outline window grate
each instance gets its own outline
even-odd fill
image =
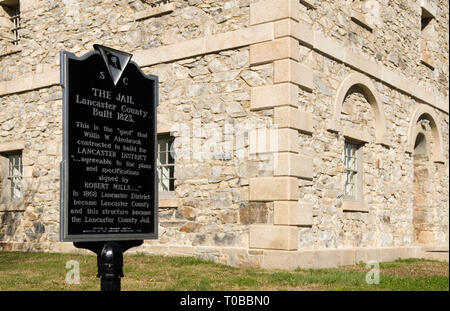
[[[359,146],[350,143],[346,143],[345,146],[345,185],[344,192],[345,196],[351,198],[355,199],[357,195],[357,190],[358,180],[357,182],[358,174],[358,161],[357,154]]]
[[[160,192],[167,192],[175,190],[175,180],[174,173],[175,163],[174,159],[171,154],[171,147],[173,142],[173,138],[167,137],[158,138],[158,144],[157,148],[158,156],[157,160],[158,186]]]
[[[155,0],[150,3],[151,7],[156,7],[164,5],[169,3],[173,1],[171,0]]]
[[[8,7],[6,7],[6,10],[8,14],[13,26],[11,30],[12,36],[12,38],[11,43],[14,45],[18,45],[20,40],[21,19],[20,16],[20,6],[18,3],[17,5]]]
[[[11,199],[18,199],[22,198],[22,176],[23,172],[22,155],[20,154],[13,154],[8,156],[9,167],[8,172],[8,178],[10,181]]]

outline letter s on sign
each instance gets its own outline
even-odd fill
[[[105,73],[104,72],[100,72],[100,79],[104,80],[105,78]]]

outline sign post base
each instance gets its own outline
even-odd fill
[[[87,249],[97,254],[97,260],[98,272],[97,277],[99,277],[101,282],[100,287],[100,291],[121,291],[121,285],[120,280],[123,276],[123,253],[130,249],[130,248],[142,245],[143,240],[134,240],[136,241],[100,242],[74,242],[74,247]]]

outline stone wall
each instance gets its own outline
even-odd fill
[[[7,226],[2,226],[2,243],[15,242],[25,243],[29,242],[34,244],[33,248],[40,249],[39,242],[55,242],[59,240],[59,164],[61,160],[62,126],[62,105],[61,101],[62,95],[60,87],[52,87],[22,94],[0,97],[0,145],[5,145],[12,142],[21,144],[23,160],[23,178],[22,182],[24,202],[23,206],[13,208],[19,210],[12,212],[1,212],[3,221],[11,220]]]
[[[249,66],[249,54],[248,47],[184,60],[168,64],[163,64],[150,67],[144,71],[160,76],[160,103],[158,109],[158,124],[162,124],[159,132],[170,132],[175,138],[173,147],[176,158],[175,171],[176,185],[175,194],[178,201],[178,209],[164,208],[160,213],[160,236],[159,243],[179,245],[206,245],[247,247],[246,226],[251,223],[250,216],[240,218],[248,209],[248,179],[257,176],[266,159],[257,157],[250,159],[247,155],[241,158],[236,155],[237,149],[248,155],[248,136],[239,147],[235,142],[235,131],[245,131],[245,125],[270,124],[272,119],[270,115],[250,111],[250,87],[271,83],[273,74],[271,66]]]
[[[314,59],[323,60],[323,55],[314,54],[310,63],[314,69],[331,73],[316,80],[317,93],[305,95],[300,105],[314,116],[316,127],[312,138],[307,135],[299,134],[300,146],[299,152],[314,158],[314,169],[316,173],[313,181],[305,181],[300,184],[300,196],[314,203],[314,227],[301,229],[299,244],[300,249],[328,247],[362,247],[405,246],[416,242],[413,234],[412,221],[413,199],[415,194],[412,182],[414,170],[413,158],[405,152],[405,144],[408,140],[409,122],[414,108],[417,104],[413,99],[374,80],[374,82],[382,100],[387,123],[387,135],[390,139],[390,145],[386,147],[375,143],[375,127],[373,110],[367,100],[367,96],[358,89],[351,88],[343,104],[341,118],[342,126],[350,128],[357,132],[364,132],[371,142],[365,144],[363,149],[364,173],[364,198],[369,207],[369,212],[343,212],[344,165],[343,150],[345,136],[341,133],[337,135],[327,130],[327,121],[332,118],[333,100],[337,95],[337,87],[332,86],[336,77],[343,77],[353,71],[332,60],[325,60],[320,67],[314,65]],[[435,241],[440,245],[448,242],[448,224],[447,220],[448,210],[448,180],[448,163],[430,163],[433,171],[428,186],[433,189],[433,206],[435,212],[443,217],[439,221],[439,231],[443,232]],[[448,116],[436,111],[442,128],[448,127]],[[448,131],[442,138],[443,147],[448,144]],[[444,157],[448,159],[448,150],[444,150]]]
[[[444,0],[430,1],[415,0],[406,2],[399,0],[390,1],[380,0],[346,0],[344,1],[305,1],[313,4],[313,8],[306,6],[301,7],[300,19],[311,25],[326,36],[342,43],[358,53],[364,54],[368,58],[373,60],[407,76],[412,76],[418,79],[419,84],[428,83],[444,94],[448,91],[448,60],[449,40],[446,34],[448,27],[448,2]],[[433,23],[434,37],[429,41],[430,48],[433,52],[434,70],[421,63],[421,53],[420,49],[422,40],[421,21],[421,7],[423,2],[430,2],[436,6],[436,15]],[[424,38],[429,40],[429,35]]]
[[[96,0],[83,1],[73,0],[53,1],[21,0],[22,29],[20,30],[21,44],[21,51],[0,59],[0,81],[16,79],[21,76],[32,73],[39,73],[59,67],[59,51],[66,50],[81,55],[92,49],[93,44],[102,44],[132,53],[137,50],[145,50],[182,41],[242,28],[248,25],[249,0],[216,1],[200,0],[174,0],[171,7],[161,15],[152,16],[152,12],[144,14],[153,8],[148,3],[141,0],[130,1],[126,0],[103,0],[99,6]]]
[[[133,53],[145,72],[159,76],[160,100],[158,111],[158,133],[174,136],[175,190],[168,205],[160,201],[159,241],[148,241],[140,250],[166,254],[193,255],[234,265],[242,264],[283,267],[283,263],[272,250],[277,249],[290,261],[301,252],[358,249],[399,248],[405,258],[413,253],[403,250],[422,241],[417,236],[418,221],[417,188],[426,195],[428,240],[436,244],[448,244],[448,174],[448,62],[448,2],[436,1],[436,41],[432,44],[434,69],[422,62],[420,25],[421,1],[348,1],[240,0],[214,1],[204,0],[174,1],[154,8],[140,0],[128,1],[50,1],[23,0],[20,50],[12,54],[0,54],[0,153],[16,142],[23,149],[25,201],[23,206],[14,210],[0,209],[0,247],[7,249],[73,251],[73,246],[59,243],[59,163],[61,159],[61,89],[58,85],[59,50],[67,50],[81,56],[97,43]],[[346,139],[357,140],[363,147],[363,200],[355,203],[344,200],[344,143]],[[415,185],[414,144],[418,132],[427,136],[427,185]],[[261,145],[270,149],[259,153]]]

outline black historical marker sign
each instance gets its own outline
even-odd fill
[[[156,239],[158,235],[157,226],[156,133],[156,109],[158,101],[158,77],[151,75],[145,75],[131,59],[131,54],[96,45],[94,50],[79,58],[70,52],[61,51],[61,83],[63,87],[63,160],[61,164],[61,225],[60,236],[62,241],[86,242],[91,241],[110,241]]]

